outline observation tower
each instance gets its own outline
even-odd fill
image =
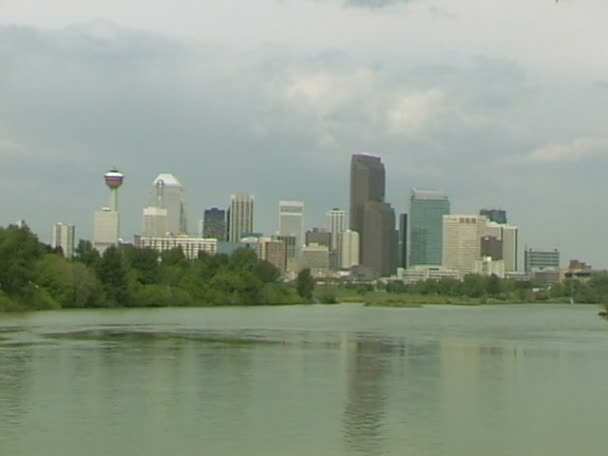
[[[116,169],[112,169],[106,173],[105,172],[104,178],[106,186],[111,190],[110,199],[110,209],[113,211],[118,211],[118,190],[121,186],[124,179],[124,175]]]

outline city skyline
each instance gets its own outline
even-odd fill
[[[600,267],[608,265],[608,247],[596,243],[608,219],[601,197],[608,189],[602,172],[607,160],[608,141],[605,129],[608,63],[603,57],[604,18],[608,12],[607,2],[499,1],[461,1],[379,2],[373,9],[364,2],[329,1],[278,2],[274,0],[241,3],[247,23],[233,16],[234,1],[204,5],[178,0],[155,14],[136,14],[146,3],[132,0],[128,9],[117,2],[58,0],[51,6],[30,0],[3,1],[0,59],[9,63],[0,86],[0,155],[3,161],[0,183],[5,198],[0,222],[5,225],[24,218],[45,241],[50,241],[49,226],[58,221],[76,225],[79,237],[92,238],[91,206],[106,206],[106,194],[96,186],[99,170],[117,166],[129,176],[121,196],[121,236],[126,240],[141,229],[141,201],[147,197],[149,183],[160,169],[174,173],[188,189],[190,216],[196,221],[206,207],[225,206],[226,196],[238,190],[256,194],[260,231],[273,229],[278,198],[305,200],[308,226],[323,226],[323,213],[330,207],[348,207],[343,163],[354,153],[380,154],[388,169],[386,196],[398,213],[407,212],[407,192],[413,187],[442,188],[450,195],[455,213],[477,213],[482,208],[506,208],[510,220],[521,227],[521,245],[557,246],[564,259],[578,257]],[[593,34],[562,33],[576,28],[598,30]],[[504,33],[487,34],[488,24]]]

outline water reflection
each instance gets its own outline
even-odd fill
[[[385,376],[389,367],[388,356],[393,349],[391,345],[385,343],[382,339],[369,336],[355,334],[352,341],[347,340],[347,395],[344,412],[344,438],[349,452],[368,455],[382,454],[383,450],[382,439],[383,439],[382,428],[385,416],[386,394]]]

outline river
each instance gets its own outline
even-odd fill
[[[0,314],[0,455],[20,456],[113,455],[225,455],[229,456],[372,455],[452,456],[603,455],[607,453],[605,435],[608,418],[608,324],[597,317],[597,306],[573,305],[514,305],[473,307],[433,306],[416,309],[383,309],[344,304],[331,306],[133,310],[95,310]]]

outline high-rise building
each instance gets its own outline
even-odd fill
[[[169,232],[168,225],[167,209],[159,207],[150,206],[143,209],[143,236],[156,237],[160,237],[168,235]]]
[[[380,157],[363,154],[352,155],[351,163],[350,182],[350,229],[356,231],[360,234],[360,240],[364,236],[363,231],[365,204],[369,201],[384,202],[385,190],[385,168],[381,161]]]
[[[202,230],[202,236],[205,238],[213,238],[219,241],[225,241],[227,232],[226,223],[226,211],[218,208],[211,208],[204,211],[203,225]]]
[[[493,222],[487,222],[486,227],[486,231],[482,240],[482,256],[490,256],[495,260],[504,259],[504,267],[506,273],[516,272],[518,268],[518,227],[513,225],[501,224]],[[502,252],[498,255],[498,249]]]
[[[442,265],[442,242],[443,216],[450,214],[450,204],[447,196],[444,192],[436,190],[426,190],[412,189],[410,201],[409,226],[410,232],[409,238],[410,266],[421,265]]]
[[[404,213],[399,216],[398,240],[397,243],[398,248],[397,261],[397,266],[400,268],[407,268],[407,254],[408,232],[407,228],[408,222],[408,214]]]
[[[335,208],[334,208],[326,212],[328,230],[331,234],[330,253],[330,269],[337,270],[341,268],[341,244],[339,241],[339,236],[345,229],[345,211]]]
[[[519,235],[518,227],[513,225],[503,225],[502,230],[503,254],[503,258],[505,265],[505,272],[508,273],[518,271]]]
[[[360,245],[360,264],[376,276],[385,276],[393,273],[396,266],[396,252],[395,219],[394,210],[384,201],[385,193],[385,168],[380,158],[368,155],[353,155],[351,161],[350,188],[350,229],[359,233]]]
[[[263,237],[259,241],[259,251],[260,249],[259,257],[264,260],[274,265],[279,270],[282,275],[286,273],[287,269],[287,247],[285,242],[281,240],[272,238]]]
[[[467,274],[473,273],[476,261],[481,260],[481,240],[484,235],[487,219],[485,216],[472,215],[443,215],[443,224],[442,263],[443,267],[448,269],[458,271],[461,277]]]
[[[296,241],[296,256],[304,244],[304,203],[301,201],[279,201],[279,234],[285,236],[290,235],[295,237]]]
[[[153,207],[166,210],[166,220],[161,222],[157,217],[156,220],[162,225],[166,226],[166,231],[163,235],[169,233],[173,235],[183,235],[188,233],[185,193],[184,187],[174,175],[167,173],[162,173],[157,176],[153,183],[153,196],[150,207]],[[151,227],[151,229],[157,233],[161,231],[161,227]]]
[[[231,195],[229,219],[229,240],[231,243],[235,243],[239,242],[241,235],[253,232],[254,214],[254,195],[239,193]]]
[[[505,210],[501,209],[480,209],[480,215],[486,216],[489,221],[500,224],[507,224],[507,214]]]
[[[327,222],[327,228],[331,235],[331,248],[335,250],[338,249],[338,238],[339,234],[345,230],[345,211],[337,208],[334,208],[326,212]]]
[[[525,272],[529,273],[540,270],[558,270],[560,266],[560,254],[558,249],[554,248],[550,249],[534,248],[527,248],[525,251]]]
[[[324,229],[316,227],[314,227],[310,230],[307,230],[305,234],[305,244],[308,245],[313,243],[326,246],[331,250],[332,240],[332,234]]]
[[[73,257],[75,245],[75,226],[71,224],[56,223],[53,228],[52,239],[52,243],[51,245],[54,249],[59,248],[62,250],[64,257],[69,259]]]
[[[362,247],[360,253],[360,263],[371,270],[375,274],[380,277],[386,277],[391,275],[396,271],[397,254],[395,230],[395,214],[390,204],[382,202],[373,201],[369,201],[365,204],[363,231],[366,235],[360,243]]]
[[[101,255],[104,251],[111,246],[119,244],[119,212],[106,208],[102,208],[102,209],[95,211],[94,226],[94,248],[98,250]]]
[[[93,245],[101,254],[110,246],[118,244],[120,232],[120,220],[118,208],[118,190],[121,186],[124,180],[124,175],[114,168],[104,175],[104,180],[106,185],[110,190],[110,206],[95,211],[94,220],[94,228]]]
[[[340,265],[342,269],[351,269],[360,264],[359,257],[359,236],[356,231],[346,230],[340,234],[339,239],[341,246],[340,250],[341,254]]]

